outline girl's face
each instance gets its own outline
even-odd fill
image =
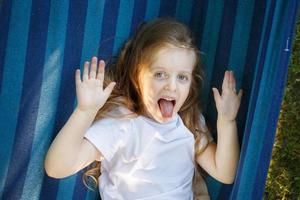
[[[154,58],[149,66],[144,67],[139,76],[139,86],[142,94],[142,98],[148,117],[149,117],[161,123],[169,121],[176,115],[188,96],[191,84],[192,77],[192,73],[196,60],[194,52],[188,49],[171,46],[160,48],[154,56]]]

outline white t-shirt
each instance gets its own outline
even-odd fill
[[[149,118],[143,116],[139,116],[135,118],[127,119],[106,118],[95,122],[87,131],[85,136],[102,154],[104,158],[101,162],[101,174],[99,178],[99,189],[102,200],[132,200],[136,199],[143,200],[193,200],[192,182],[194,171],[194,136],[184,125],[178,114],[169,122],[161,124]]]

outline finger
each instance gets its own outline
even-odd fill
[[[243,94],[243,90],[241,89],[240,89],[238,94],[238,98],[241,99]]]
[[[88,75],[89,67],[89,63],[87,60],[84,64],[84,70],[83,77],[83,81],[88,80]]]
[[[80,76],[81,76],[80,69],[77,69],[75,73],[75,85],[76,93],[77,95],[80,87],[81,82],[82,83]]]
[[[236,91],[236,82],[234,76],[234,72],[232,71],[230,71],[229,82],[229,88],[235,91]]]
[[[228,88],[228,86],[229,76],[228,78],[229,72],[227,71],[225,71],[224,77],[222,85],[222,90],[224,90]]]
[[[75,81],[76,85],[80,84],[81,82],[80,73],[80,69],[77,69],[75,73]]]
[[[105,62],[102,60],[100,60],[98,68],[97,79],[101,81],[102,85],[103,84],[104,76],[105,69],[104,71],[105,66]]]
[[[108,97],[111,93],[113,89],[116,84],[116,82],[111,82],[104,90],[104,94],[105,92]]]
[[[219,92],[217,88],[212,88],[214,97],[216,103],[220,101],[221,99],[220,93]]]
[[[97,57],[94,56],[92,59],[91,67],[89,75],[89,78],[96,78],[97,63]]]

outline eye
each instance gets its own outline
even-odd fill
[[[183,74],[179,74],[178,77],[179,80],[184,81],[188,81],[189,79],[189,77],[188,76]]]
[[[154,75],[155,78],[159,79],[163,79],[167,77],[166,73],[164,72],[155,72]]]

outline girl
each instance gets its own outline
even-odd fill
[[[102,199],[129,200],[135,199],[152,200],[185,199],[190,200],[197,197],[209,199],[203,179],[193,173],[198,165],[209,174],[221,182],[229,184],[233,182],[235,176],[239,154],[239,149],[236,124],[235,120],[241,100],[242,90],[236,95],[235,86],[235,80],[232,72],[226,71],[223,82],[221,96],[216,88],[212,88],[218,113],[217,127],[218,133],[218,142],[216,146],[206,128],[204,118],[200,111],[198,99],[198,91],[203,85],[203,72],[200,65],[199,52],[187,27],[180,23],[169,19],[156,19],[141,26],[133,37],[125,45],[120,54],[115,69],[111,68],[110,72],[104,77],[104,61],[97,62],[97,58],[93,57],[91,63],[85,61],[83,75],[81,80],[80,69],[76,70],[76,90],[78,103],[76,108],[49,148],[45,161],[45,170],[50,177],[61,178],[72,175],[93,162],[98,162],[95,168],[87,172],[86,176],[99,176],[99,191]],[[98,172],[101,163],[101,176]],[[193,182],[193,177],[198,180]]]

